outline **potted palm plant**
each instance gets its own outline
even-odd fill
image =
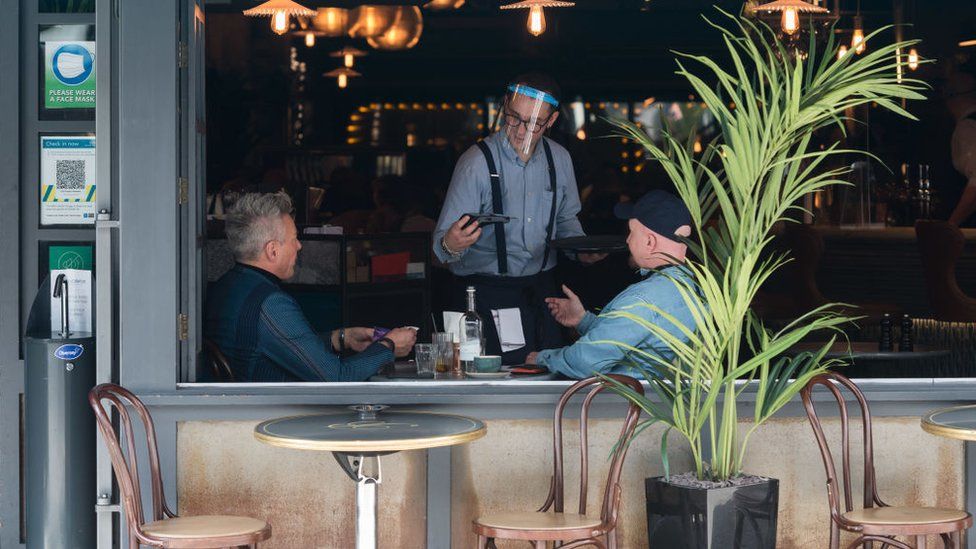
[[[684,339],[646,321],[634,309],[607,313],[632,320],[666,343],[674,355],[666,359],[629,346],[630,363],[651,385],[646,397],[618,384],[613,389],[648,413],[638,432],[656,423],[666,426],[660,445],[666,476],[646,480],[650,546],[655,547],[775,547],[778,481],[743,474],[743,461],[750,435],[792,399],[808,381],[832,365],[825,355],[844,324],[854,321],[837,303],[809,311],[782,329],[770,331],[750,309],[760,285],[790,258],[764,253],[776,223],[787,220],[806,196],[842,182],[847,169],[827,167],[836,155],[852,153],[836,144],[815,145],[815,131],[844,122],[856,108],[872,104],[912,119],[900,102],[922,98],[923,82],[902,78],[898,66],[911,42],[887,45],[875,44],[866,54],[839,56],[833,38],[820,45],[812,37],[804,52],[780,40],[778,34],[760,22],[722,12],[726,24],[708,23],[720,33],[728,55],[728,70],[709,57],[678,54],[677,73],[685,77],[717,121],[721,134],[698,155],[665,131],[663,146],[656,145],[641,128],[627,121],[613,121],[620,135],[641,144],[653,160],[661,164],[690,211],[696,231],[689,240],[688,281],[674,279],[697,324],[683,328]],[[671,431],[686,439],[696,470],[684,475],[669,475],[666,444]],[[811,333],[835,334],[821,350],[794,355],[786,352]],[[753,404],[751,423],[740,430],[738,405],[744,391]],[[666,315],[653,305],[642,305]]]

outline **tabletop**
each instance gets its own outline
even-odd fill
[[[467,443],[483,437],[486,433],[484,422],[463,416],[409,411],[387,411],[385,406],[361,405],[353,408],[350,412],[293,416],[265,421],[255,428],[254,435],[257,440],[267,444],[286,448],[351,453],[391,452],[449,446]]]
[[[936,410],[927,414],[922,418],[921,423],[923,430],[932,434],[949,438],[971,441],[976,441],[976,405],[964,405]]]

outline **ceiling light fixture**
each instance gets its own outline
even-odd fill
[[[323,74],[323,76],[337,79],[338,88],[343,89],[347,87],[349,78],[363,76],[359,73],[346,67],[341,67]]]
[[[576,2],[570,2],[558,0],[522,0],[517,2],[500,6],[500,9],[506,10],[511,9],[529,9],[529,16],[527,22],[528,32],[534,36],[539,36],[545,32],[546,28],[546,21],[543,8],[574,7]]]
[[[244,16],[270,16],[271,28],[275,34],[282,35],[288,31],[289,25],[289,17],[293,16],[310,17],[316,15],[316,11],[307,8],[291,0],[270,0],[253,8],[243,11]]]
[[[800,13],[817,13],[821,14],[830,12],[825,8],[812,4],[803,0],[774,0],[774,1],[759,5],[754,8],[757,11],[763,11],[769,13],[781,13],[781,28],[784,33],[791,36],[797,33],[800,29]]]

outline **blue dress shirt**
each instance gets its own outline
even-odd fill
[[[528,162],[522,161],[502,130],[484,139],[491,150],[500,175],[505,215],[515,217],[505,225],[485,225],[478,241],[456,258],[446,253],[441,246],[442,239],[451,225],[466,213],[494,213],[487,160],[477,146],[470,147],[458,160],[442,210],[433,234],[433,250],[438,259],[447,265],[456,276],[497,275],[498,271],[494,232],[497,227],[504,227],[508,252],[508,276],[515,277],[529,276],[554,268],[557,254],[551,252],[547,265],[542,265],[545,253],[546,237],[552,202],[552,192],[546,156],[540,141]],[[585,235],[577,216],[581,208],[571,157],[564,147],[548,139],[552,152],[556,175],[557,204],[553,234],[554,239]]]
[[[691,311],[680,294],[675,280],[689,280],[687,271],[678,266],[672,265],[655,271],[643,280],[628,287],[615,297],[604,309],[599,317],[588,311],[577,328],[581,336],[578,341],[567,347],[541,351],[537,359],[538,364],[546,366],[550,371],[557,372],[572,378],[581,379],[593,376],[597,373],[616,373],[639,377],[639,372],[628,365],[635,361],[645,368],[654,369],[631,351],[612,343],[593,343],[599,341],[616,341],[659,356],[666,360],[672,360],[674,355],[661,339],[633,321],[626,318],[608,318],[603,314],[639,304],[652,304],[669,314],[693,332],[696,325]],[[637,306],[628,311],[664,328],[671,334],[687,341],[680,328],[659,313],[648,308]]]

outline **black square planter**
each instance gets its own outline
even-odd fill
[[[659,477],[645,479],[649,548],[688,549],[775,549],[776,543],[778,500],[778,479],[767,479],[757,484],[712,489],[694,488],[669,484]]]

